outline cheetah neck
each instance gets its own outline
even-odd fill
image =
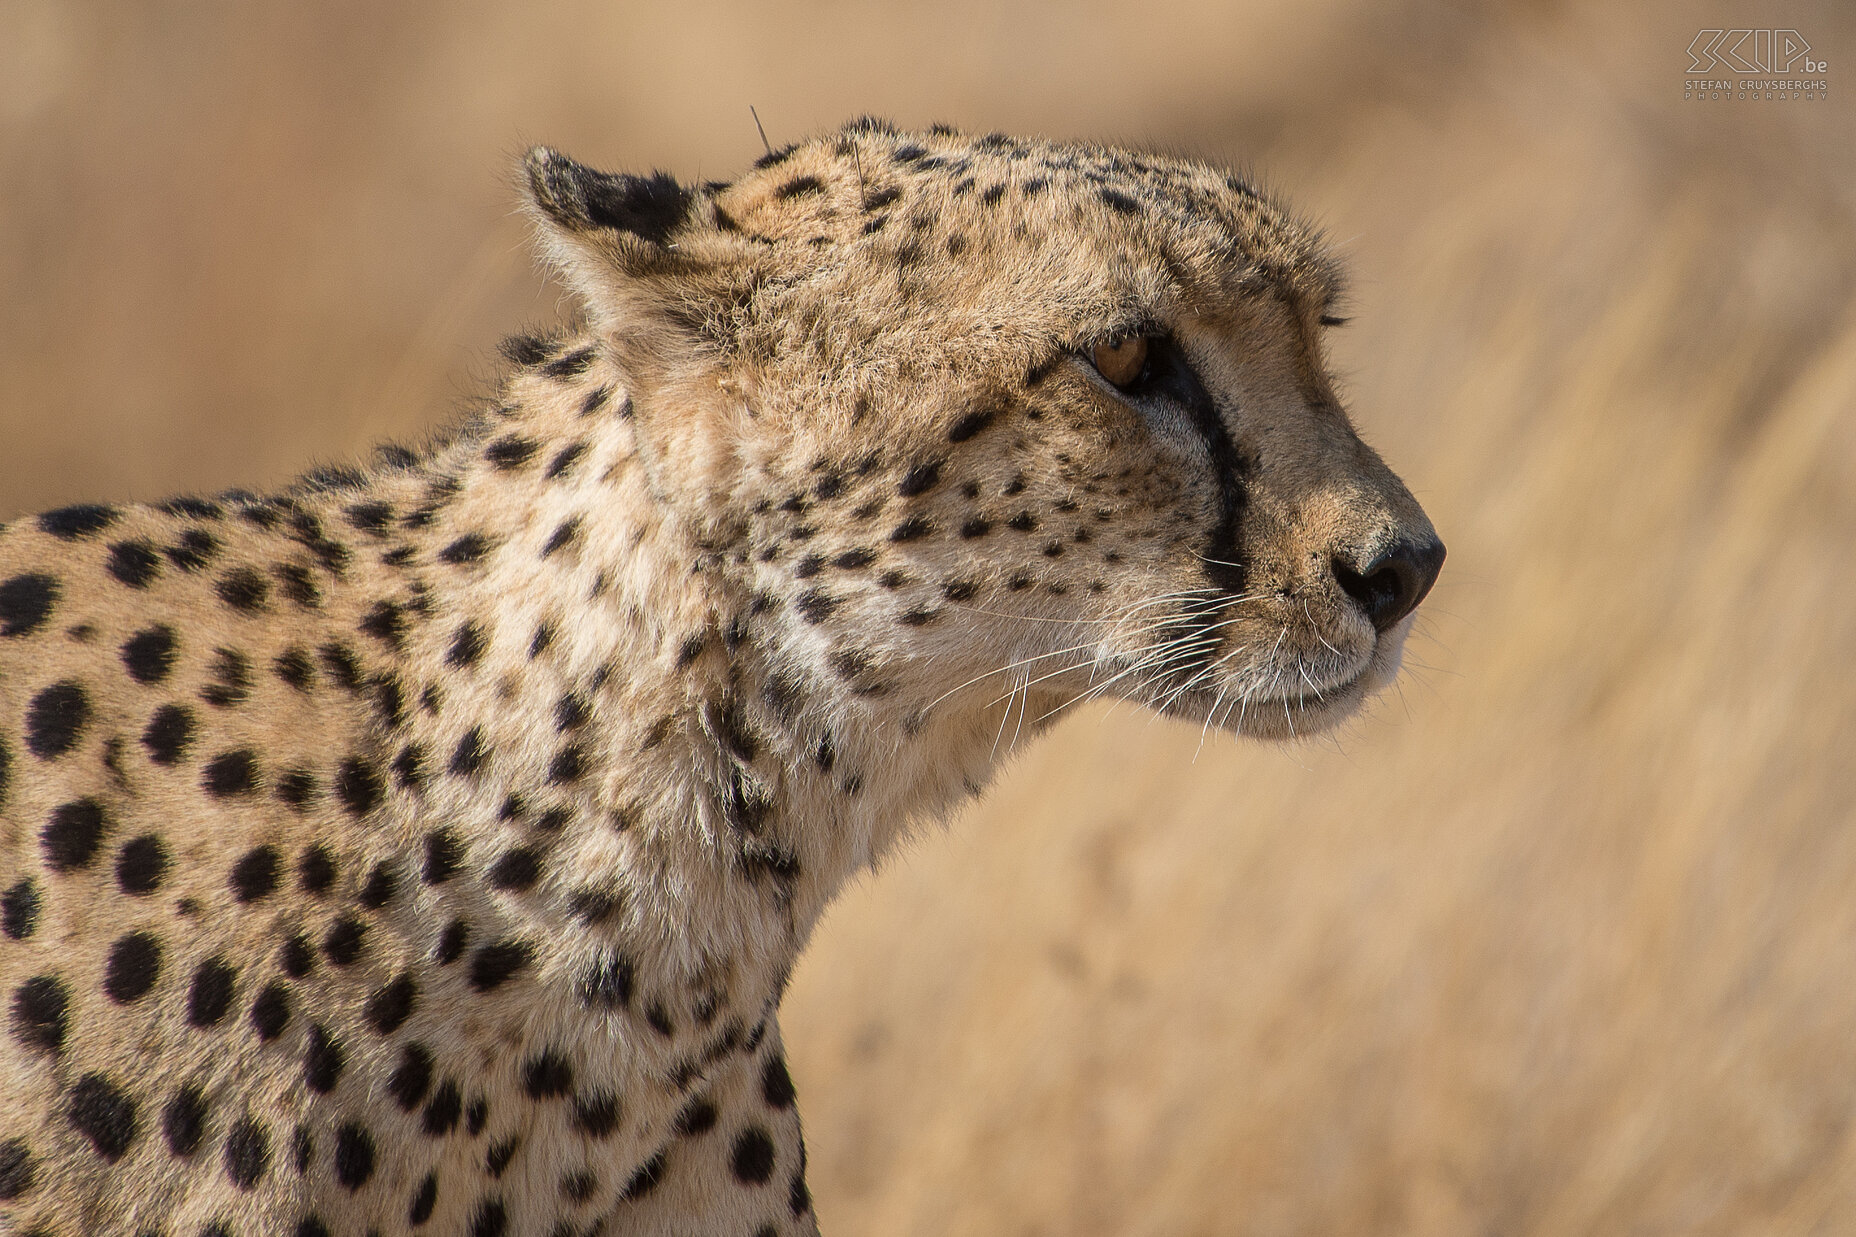
[[[926,708],[918,692],[872,692],[793,651],[792,600],[759,585],[749,547],[704,545],[651,487],[625,385],[596,354],[569,344],[549,363],[518,373],[483,433],[465,437],[401,478],[380,481],[378,500],[421,526],[393,602],[408,616],[401,652],[410,703],[392,761],[402,769],[405,846],[430,850],[440,828],[471,856],[460,879],[483,881],[486,896],[518,933],[572,942],[569,978],[607,967],[618,949],[641,984],[715,986],[737,1003],[773,1002],[825,905],[851,877],[875,863],[911,825],[939,817],[991,774],[994,719]]]

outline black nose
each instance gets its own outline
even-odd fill
[[[1338,556],[1332,560],[1331,569],[1342,589],[1357,602],[1377,630],[1383,632],[1411,613],[1424,598],[1436,580],[1445,557],[1445,546],[1433,537],[1421,542],[1403,539],[1357,572]]]

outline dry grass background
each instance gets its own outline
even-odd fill
[[[1357,272],[1356,321],[1339,344],[1357,419],[1423,498],[1452,549],[1401,690],[1335,742],[1266,750],[1120,710],[1073,719],[1024,757],[985,804],[854,890],[829,917],[788,998],[787,1021],[827,1231],[890,1234],[1781,1234],[1856,1232],[1856,117],[1848,102],[1856,13],[1829,5],[1384,2],[982,5],[900,11],[828,3],[152,5],[0,0],[0,517],[67,499],[264,482],[442,419],[502,333],[561,308],[531,270],[505,178],[511,152],[544,139],[603,165],[723,176],[758,154],[749,102],[777,141],[861,113],[1162,144],[1256,165],[1341,238]],[[1684,47],[1703,25],[1797,26],[1830,61],[1830,101],[1683,103]]]

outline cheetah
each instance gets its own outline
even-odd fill
[[[791,967],[843,884],[984,787],[1007,753],[1085,699],[1107,696],[1238,734],[1281,740],[1333,726],[1397,674],[1403,640],[1445,554],[1419,504],[1349,425],[1323,359],[1343,289],[1320,235],[1243,179],[1183,158],[947,129],[908,133],[869,119],[768,155],[729,184],[598,172],[541,147],[524,160],[525,195],[542,250],[578,305],[570,330],[512,338],[495,394],[434,443],[310,473],[281,491],[62,508],[10,523],[0,546],[0,1230],[37,1237],[777,1235],[818,1231],[777,1015]]]

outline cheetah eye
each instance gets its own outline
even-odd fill
[[[1124,336],[1095,346],[1091,353],[1091,362],[1107,381],[1119,388],[1129,388],[1140,379],[1145,368],[1149,351],[1149,340],[1143,336]]]

